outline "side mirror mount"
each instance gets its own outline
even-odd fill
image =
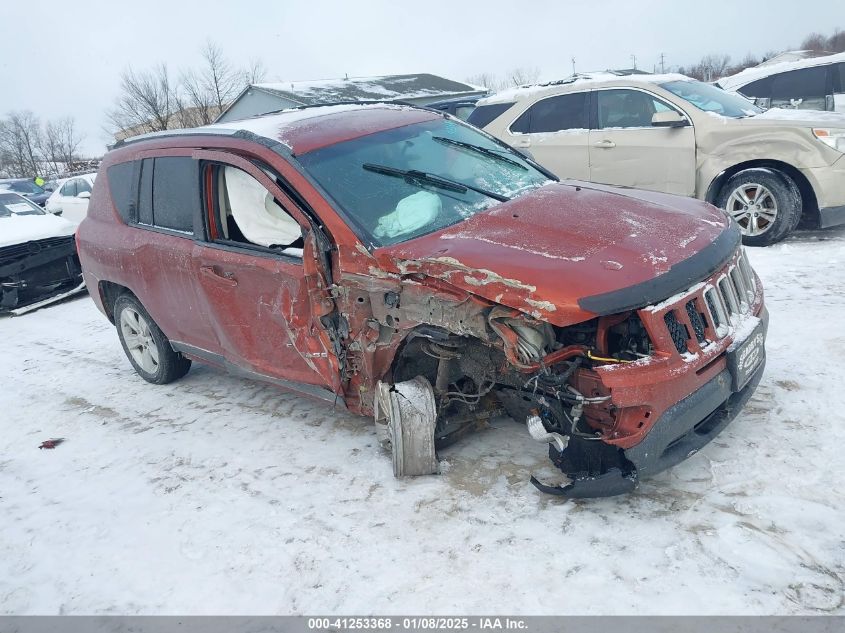
[[[76,197],[80,199],[90,199],[91,195],[92,194],[88,191],[85,191],[78,193]]]
[[[689,120],[684,116],[673,110],[657,112],[652,116],[652,127],[668,127],[672,128],[677,127],[684,127],[690,125]]]

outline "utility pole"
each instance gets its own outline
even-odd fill
[[[572,68],[572,74],[574,75],[576,74],[575,67],[575,62],[576,60],[574,56],[571,58]]]
[[[634,54],[631,55],[632,64],[632,68],[635,70],[637,69],[636,60],[636,55]]]
[[[660,55],[660,59],[661,73],[665,73],[665,56],[662,52]]]

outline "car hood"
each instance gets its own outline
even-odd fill
[[[374,254],[381,267],[393,273],[416,276],[420,281],[434,277],[490,301],[517,309],[538,318],[562,326],[660,301],[684,289],[713,272],[739,247],[739,232],[720,210],[701,201],[672,195],[570,181],[551,184],[494,207],[452,227],[390,247],[377,249]]]
[[[42,215],[16,215],[0,218],[0,247],[4,247],[43,239],[73,235],[77,227],[75,223],[51,214]]]
[[[785,126],[795,126],[807,128],[820,127],[845,128],[845,113],[811,110],[772,108],[748,118],[737,120],[751,125],[764,124],[775,124]]]

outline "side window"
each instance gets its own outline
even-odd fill
[[[836,64],[834,71],[833,69],[834,79],[834,92],[840,94],[845,93],[845,62],[841,62],[843,63]]]
[[[76,179],[71,179],[64,184],[61,189],[60,195],[67,197],[72,197],[76,196],[77,192],[76,187]]]
[[[466,121],[475,108],[475,106],[471,105],[461,105],[456,108],[455,112],[455,116],[462,120]]]
[[[772,107],[795,107],[803,109],[825,109],[825,96],[828,92],[828,75],[829,65],[786,72],[773,76],[771,89]]]
[[[153,225],[152,200],[152,190],[154,163],[154,159],[144,159],[142,162],[140,183],[139,188],[138,215],[138,223],[148,225]]]
[[[474,108],[470,113],[467,119],[467,122],[479,128],[483,128],[503,114],[514,105],[514,102],[497,103],[486,105],[481,105]]]
[[[756,98],[767,98],[771,97],[771,86],[773,77],[770,76],[750,83],[738,89],[739,93],[747,97]]]
[[[515,121],[510,128],[511,132],[526,133],[533,133],[554,132],[573,129],[588,129],[587,103],[588,92],[581,92],[542,99],[534,104]]]
[[[77,189],[77,194],[84,192],[91,192],[92,188],[87,180],[83,178],[76,179]]]
[[[133,203],[135,166],[134,161],[120,163],[109,167],[107,171],[107,177],[112,200],[120,217],[127,223],[133,221]]]
[[[597,98],[598,128],[652,128],[652,117],[655,112],[677,111],[664,102],[644,92],[636,90],[620,89],[618,90],[601,90],[596,92]]]
[[[187,157],[159,157],[154,159],[152,196],[153,220],[154,226],[189,233],[193,233],[194,218],[199,208],[199,179],[197,161]]]
[[[209,166],[213,171],[215,209],[217,232],[225,241],[236,242],[274,249],[291,256],[301,257],[303,243],[301,226],[280,204],[264,186],[249,174],[238,168],[226,165]]]

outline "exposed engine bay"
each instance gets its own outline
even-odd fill
[[[548,486],[532,478],[534,485],[547,492],[577,496],[574,487],[579,478],[598,478],[615,468],[635,486],[637,472],[627,461],[620,449],[602,442],[615,426],[614,411],[609,395],[593,368],[600,365],[628,363],[649,356],[653,351],[650,338],[635,311],[596,319],[562,329],[501,307],[493,307],[487,315],[487,323],[496,336],[490,343],[471,336],[459,336],[437,327],[420,327],[409,335],[394,364],[391,388],[398,406],[407,406],[408,402],[424,403],[435,412],[436,420],[430,440],[432,451],[449,445],[475,429],[481,428],[492,417],[505,414],[526,423],[530,434],[536,440],[549,443],[549,455],[553,463],[573,481],[568,487]],[[388,398],[382,382],[375,419],[386,429]],[[380,435],[383,445],[402,441],[394,426],[392,439],[385,430]],[[398,472],[394,454],[395,474],[428,474],[421,472]],[[405,436],[405,454],[412,448],[407,445],[410,433]],[[431,459],[424,462],[436,470],[436,461]]]

